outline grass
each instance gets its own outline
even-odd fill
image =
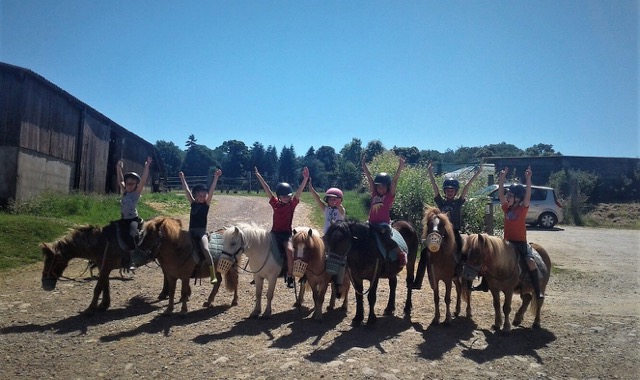
[[[116,195],[109,196],[76,194],[65,195],[46,193],[19,205],[13,205],[8,212],[0,212],[0,271],[16,268],[20,266],[32,264],[41,260],[40,243],[53,241],[65,234],[72,226],[83,224],[106,225],[111,221],[119,219],[120,197]],[[161,214],[166,215],[182,215],[189,212],[189,205],[183,195],[171,193],[159,193],[155,194],[143,194],[138,206],[139,215],[145,220]]]

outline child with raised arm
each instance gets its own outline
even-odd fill
[[[189,225],[189,232],[193,240],[198,241],[201,250],[210,269],[210,283],[214,285],[217,281],[217,277],[212,256],[209,249],[209,243],[208,236],[206,231],[208,214],[212,197],[215,191],[217,182],[222,173],[221,169],[217,169],[214,174],[214,178],[209,190],[203,185],[199,184],[194,186],[192,191],[190,191],[183,172],[179,173],[180,178],[185,194],[191,205]]]
[[[128,172],[123,175],[123,161],[119,160],[116,166],[119,186],[123,194],[121,201],[121,218],[118,222],[121,230],[121,234],[129,252],[129,263],[125,263],[124,267],[128,267],[130,270],[134,270],[136,265],[143,265],[145,262],[134,262],[135,255],[134,255],[137,242],[137,238],[139,234],[138,230],[140,222],[137,209],[137,204],[149,176],[150,166],[152,162],[152,158],[148,156],[141,176],[134,172]]]
[[[273,209],[273,220],[271,232],[277,243],[278,248],[286,253],[287,274],[286,279],[287,287],[294,288],[294,280],[292,275],[293,261],[292,227],[294,211],[300,201],[300,197],[307,183],[309,176],[309,169],[305,166],[302,171],[303,179],[295,194],[293,194],[291,185],[285,182],[281,182],[277,184],[275,194],[271,189],[259,172],[255,166],[255,174],[268,197],[270,197],[269,202]]]
[[[397,243],[392,238],[390,211],[394,201],[396,193],[397,183],[401,172],[405,165],[405,159],[400,156],[398,168],[392,180],[388,173],[383,172],[379,173],[373,178],[365,162],[365,155],[363,154],[361,162],[363,170],[369,185],[371,197],[371,206],[369,212],[368,222],[373,229],[379,231],[384,241],[384,244],[388,251],[395,250],[401,265],[405,265],[407,260],[407,254],[401,250]]]

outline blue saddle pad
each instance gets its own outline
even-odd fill
[[[380,252],[382,252],[385,259],[390,261],[394,261],[398,260],[397,253],[395,250],[386,251],[385,247],[382,243],[381,238],[379,233],[375,233],[376,240],[379,248]],[[408,252],[408,247],[405,241],[400,232],[393,228],[391,228],[392,238],[403,252]]]

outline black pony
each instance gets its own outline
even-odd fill
[[[384,311],[384,315],[392,315],[395,310],[395,296],[397,285],[397,275],[404,268],[404,264],[396,260],[385,260],[386,255],[380,251],[380,245],[368,223],[338,221],[331,225],[324,236],[327,251],[331,254],[347,258],[347,266],[352,278],[356,301],[356,314],[352,321],[353,326],[359,326],[364,319],[364,311],[363,300],[365,293],[363,287],[363,280],[367,280],[371,283],[368,291],[369,311],[367,326],[375,323],[377,318],[374,311],[378,281],[382,278],[389,278],[390,293],[388,303]],[[392,224],[393,228],[398,231],[403,238],[408,247],[407,258],[408,267],[407,276],[407,297],[404,310],[405,314],[410,314],[412,307],[411,298],[413,279],[413,270],[417,254],[419,239],[417,232],[407,221],[397,221]]]

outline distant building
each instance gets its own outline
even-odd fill
[[[123,159],[125,170],[141,172],[147,156],[154,158],[149,181],[146,185],[157,191],[160,185],[160,178],[166,178],[166,170],[158,152],[154,145],[132,133],[46,79],[30,70],[0,62],[0,164],[0,206],[6,206],[10,199],[20,202],[45,191],[68,193],[75,191],[100,194],[119,192],[115,167],[118,160]]]

